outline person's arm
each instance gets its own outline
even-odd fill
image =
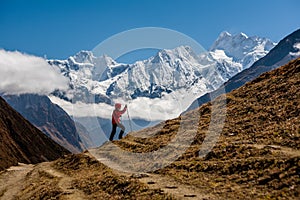
[[[126,112],[127,108],[127,104],[126,104],[122,111],[120,111],[122,114]]]

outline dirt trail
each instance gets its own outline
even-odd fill
[[[16,199],[17,195],[21,192],[24,186],[24,182],[26,181],[26,177],[34,170],[42,171],[54,177],[59,178],[59,181],[57,186],[62,192],[59,197],[59,199],[64,200],[83,200],[87,199],[83,192],[72,187],[71,185],[73,178],[58,171],[51,167],[50,163],[47,162],[36,165],[32,165],[20,164],[16,166],[11,167],[0,174],[0,199],[11,200]]]
[[[41,171],[46,173],[53,177],[55,177],[58,182],[56,187],[60,190],[59,199],[66,200],[83,200],[89,198],[80,190],[72,187],[72,183],[75,178],[53,168],[49,162],[45,162],[37,165],[29,165],[20,163],[18,166],[14,166],[0,172],[0,199],[11,200],[15,199],[21,194],[24,187],[24,182],[26,182],[26,178],[36,171]],[[97,160],[111,168],[112,168],[115,174],[133,178],[146,185],[151,189],[161,189],[164,193],[169,194],[177,199],[217,199],[217,197],[212,194],[208,194],[201,192],[201,189],[191,185],[181,183],[171,177],[152,173],[140,173],[125,171],[116,163],[110,160],[106,157],[101,157],[101,154],[97,154]],[[260,144],[243,144],[246,146],[254,147],[260,149],[267,148],[274,152],[279,152],[291,156],[300,156],[300,151],[290,148],[281,146]],[[86,155],[93,157],[94,153],[93,154],[86,152]]]
[[[38,166],[43,170],[43,171],[55,177],[59,178],[59,180],[58,187],[62,190],[62,194],[60,195],[60,199],[65,200],[82,200],[87,199],[87,198],[83,192],[73,187],[72,186],[72,181],[75,180],[71,177],[54,169],[54,168],[49,165],[49,163],[43,163]]]
[[[59,196],[59,199],[66,200],[83,200],[88,199],[84,192],[73,187],[71,185],[74,178],[71,177],[53,168],[50,163],[46,162],[36,165],[29,165],[21,164],[18,166],[14,166],[0,173],[0,199],[11,200],[16,199],[17,195],[21,192],[24,186],[24,182],[26,178],[33,170],[38,171],[42,171],[58,179],[59,181],[57,187],[62,191]],[[176,181],[170,177],[162,176],[157,174],[147,173],[142,173],[124,172],[113,168],[117,168],[113,163],[109,163],[109,167],[113,169],[116,174],[134,178],[148,186],[151,189],[160,189],[164,191],[164,193],[169,194],[178,199],[214,199],[211,195],[203,194],[198,192],[196,187],[191,186],[182,184]],[[88,152],[87,155],[92,156]],[[101,162],[101,158],[97,160]],[[107,164],[107,161],[103,162]]]
[[[10,200],[11,199],[15,199],[15,198],[17,194],[22,188],[26,175],[32,171],[34,167],[34,165],[28,165],[20,163],[19,164],[18,166],[13,166],[5,170],[0,173],[0,199]]]
[[[178,199],[217,199],[217,197],[212,194],[201,193],[201,189],[191,185],[184,184],[175,180],[173,177],[165,176],[160,174],[148,173],[138,173],[130,171],[123,171],[126,169],[130,169],[123,166],[123,161],[120,162],[117,155],[111,145],[108,143],[99,148],[95,149],[90,149],[87,155],[94,157],[99,161],[109,167],[113,169],[115,173],[129,177],[134,177],[141,182],[145,184],[152,189],[161,189],[166,193],[171,195]],[[295,157],[300,156],[300,151],[295,150],[291,148],[273,145],[257,144],[243,144],[241,145],[250,146],[259,149],[268,148],[272,151],[282,153],[291,156]],[[136,144],[133,142],[125,141],[130,144]]]
[[[294,157],[300,156],[300,150],[296,150],[292,148],[280,146],[278,145],[273,145],[257,144],[246,144],[246,146],[254,147],[259,149],[268,148],[272,151],[276,152],[280,152],[291,156],[296,156]]]
[[[168,177],[156,174],[146,173],[148,174],[132,174],[130,175],[134,177],[138,177],[139,181],[147,185],[148,185],[149,188],[154,189],[160,189],[164,191],[165,193],[170,194],[178,199],[214,199],[211,195],[200,193],[199,192],[197,188],[189,185],[185,185],[178,182],[170,177]]]
[[[159,174],[149,173],[139,173],[124,171],[123,170],[119,165],[111,161],[106,158],[97,157],[96,159],[102,163],[113,169],[116,174],[126,176],[128,177],[135,178],[142,183],[146,185],[151,189],[159,189],[163,190],[164,193],[169,194],[177,199],[217,199],[213,195],[200,193],[198,188],[195,187],[190,185],[183,184],[170,177],[164,176]],[[85,154],[93,157],[90,153]]]

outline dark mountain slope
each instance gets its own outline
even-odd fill
[[[17,162],[26,163],[36,163],[56,159],[65,154],[70,152],[64,148],[60,146],[36,128],[25,119],[17,112],[10,107],[4,100],[1,96],[0,99],[0,157],[0,171],[10,166],[19,164]]]
[[[86,148],[83,141],[81,139],[81,135],[85,135],[83,128],[81,131],[76,129],[75,123],[72,119],[62,108],[57,105],[52,103],[48,97],[34,94],[25,94],[21,95],[7,95],[3,98],[16,110],[23,116],[48,136],[56,142],[66,148],[73,153],[77,153],[82,151]],[[84,137],[88,139],[88,136]]]

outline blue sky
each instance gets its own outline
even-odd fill
[[[219,0],[108,0],[88,0],[84,1],[68,0],[26,0],[21,1],[11,0],[0,0],[0,47],[9,50],[17,50],[39,56],[47,55],[47,58],[56,58],[63,59],[81,50],[91,50],[102,41],[113,35],[130,29],[144,27],[161,27],[176,30],[193,38],[205,48],[209,48],[223,30],[233,33],[243,32],[250,36],[255,35],[269,38],[276,42],[300,27],[300,1],[296,0]]]

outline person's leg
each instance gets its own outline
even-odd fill
[[[119,135],[119,139],[122,139],[123,135],[124,131],[125,133],[125,128],[123,124],[119,123],[118,126],[118,128],[119,126],[121,130],[120,131]]]
[[[116,124],[112,124],[112,129],[111,134],[109,140],[112,141],[116,132],[117,125]]]

